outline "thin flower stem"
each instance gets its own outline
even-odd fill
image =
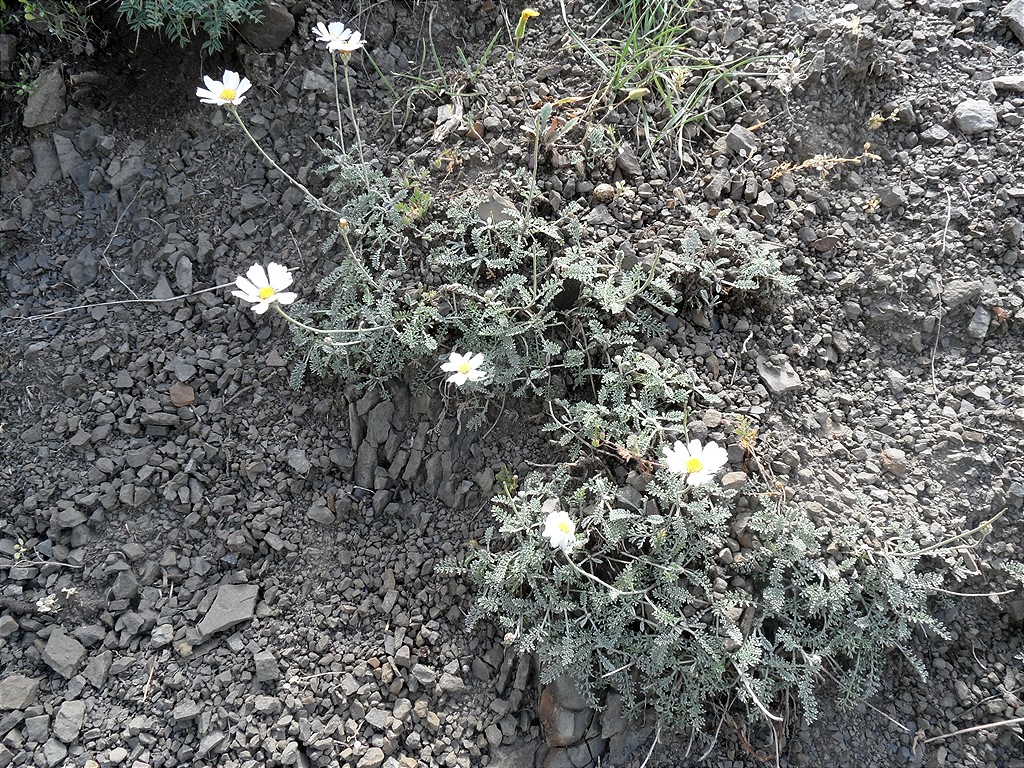
[[[360,162],[360,166],[368,194],[370,191],[369,177],[367,173],[358,121],[355,112],[350,80],[347,64],[344,68],[345,83],[350,113],[355,134],[356,147]]]
[[[324,335],[328,335],[346,333],[364,333],[379,330],[383,330],[385,326],[375,326],[366,328],[362,327],[351,329],[319,329],[301,322],[287,313],[282,309],[280,304],[276,302],[271,306],[285,319],[294,325],[312,333]],[[360,339],[359,341],[340,343],[337,345],[342,345],[349,346],[363,343]]]
[[[263,157],[290,182],[304,193],[308,200],[312,201],[317,209],[329,212],[341,218],[341,213],[328,206],[310,192],[306,187],[291,176],[264,150],[251,134],[233,105],[228,105],[229,111],[242,129],[248,139]]]
[[[342,153],[347,154],[343,132],[343,126],[342,111],[340,101],[340,93],[338,85],[337,60],[334,52],[330,53],[332,65],[336,106],[338,125],[339,142]]]
[[[348,238],[347,232],[342,232],[341,237],[353,262],[357,265],[371,285],[379,291],[380,287],[369,272],[366,267],[358,257],[355,252]]]

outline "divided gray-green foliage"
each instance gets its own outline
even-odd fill
[[[319,286],[321,301],[298,305],[291,311],[297,319],[324,332],[316,333],[294,325],[293,383],[298,385],[309,371],[364,385],[386,383],[399,371],[408,371],[413,382],[426,382],[451,350],[483,354],[489,374],[486,395],[540,396],[549,399],[591,391],[594,372],[609,367],[616,356],[629,355],[665,332],[664,318],[689,305],[714,306],[726,292],[758,293],[793,284],[769,251],[743,231],[731,229],[722,216],[710,218],[695,208],[687,212],[695,223],[691,235],[644,258],[593,237],[584,222],[585,206],[575,201],[544,215],[535,179],[523,171],[502,177],[499,196],[470,191],[442,201],[429,201],[414,170],[402,168],[389,176],[340,152],[328,150],[329,162],[318,170],[332,182],[328,195],[345,222],[342,229],[332,229],[323,247],[338,264]]]
[[[246,20],[253,21],[258,20],[258,10],[263,0],[121,0],[117,10],[132,30],[160,30],[172,40],[184,45],[202,32],[208,37],[203,44],[204,51],[221,50],[222,39],[230,30],[232,24]]]
[[[910,649],[913,631],[920,626],[941,635],[944,630],[928,611],[929,600],[953,571],[943,559],[930,560],[912,527],[880,531],[853,524],[837,528],[815,523],[803,510],[766,493],[726,491],[716,486],[693,487],[666,470],[647,478],[635,473],[624,486],[604,472],[576,478],[564,471],[495,500],[497,523],[465,563],[447,562],[446,569],[468,574],[480,592],[468,624],[494,620],[519,651],[539,653],[545,682],[568,672],[595,704],[604,688],[615,687],[633,716],[649,706],[665,726],[688,728],[710,740],[716,720],[737,703],[757,718],[774,711],[790,695],[797,696],[806,720],[817,714],[816,688],[827,678],[835,683],[844,702],[857,702],[879,688],[891,652],[903,653],[923,677],[926,669]],[[548,512],[561,507],[577,522],[578,546],[568,553],[552,549],[541,533]],[[729,549],[729,538],[742,543],[740,550]]]

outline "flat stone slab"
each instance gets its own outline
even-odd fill
[[[66,679],[70,678],[77,674],[86,656],[86,651],[83,645],[60,629],[56,627],[51,633],[42,654],[42,658],[53,670]]]
[[[21,710],[35,703],[40,685],[40,680],[19,675],[13,675],[0,680],[0,711],[11,710]]]
[[[216,598],[205,616],[198,624],[197,628],[204,640],[219,632],[251,619],[254,614],[258,590],[256,585],[240,584],[242,585],[223,585],[219,587]]]

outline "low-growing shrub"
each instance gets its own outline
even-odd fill
[[[202,46],[207,51],[222,49],[222,39],[229,31],[232,24],[245,20],[256,21],[259,17],[258,10],[264,0],[121,0],[118,6],[118,12],[132,30],[161,30],[172,40],[183,45],[202,33],[207,37]]]

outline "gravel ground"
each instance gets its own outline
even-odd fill
[[[308,32],[313,23],[341,18],[362,29],[379,69],[393,74],[394,95],[358,54],[351,71],[368,150],[386,168],[409,162],[428,168],[434,201],[495,183],[502,169],[527,163],[528,145],[520,129],[541,102],[591,93],[600,73],[569,42],[557,2],[542,3],[522,48],[522,75],[511,77],[503,12],[514,19],[520,8],[490,3],[375,3],[329,11],[314,2],[294,5],[295,31],[269,52],[240,42],[210,59],[142,35],[133,53],[123,30],[91,59],[70,58],[53,70],[44,38],[20,29],[2,45],[40,54],[36,89],[22,119],[7,91],[0,140],[0,252],[4,297],[0,314],[0,709],[0,766],[377,766],[696,765],[685,739],[638,726],[633,756],[596,758],[543,746],[535,671],[483,628],[468,633],[462,621],[472,597],[464,583],[434,571],[439,559],[462,552],[488,525],[487,500],[502,464],[524,475],[553,455],[527,416],[505,415],[485,442],[460,429],[456,403],[398,388],[393,402],[327,381],[288,388],[287,336],[279,324],[244,311],[224,288],[254,260],[278,260],[293,266],[307,295],[339,255],[319,249],[324,225],[224,119],[192,96],[201,76],[236,67],[255,83],[243,111],[253,132],[297,179],[317,186],[318,148],[335,134],[330,62]],[[1024,398],[1021,126],[1024,121],[1024,10],[984,2],[737,4],[693,14],[692,45],[711,60],[799,53],[799,63],[759,60],[681,142],[647,151],[633,101],[593,113],[594,124],[618,125],[623,145],[582,168],[553,153],[539,171],[551,208],[577,198],[589,203],[592,237],[644,252],[685,232],[684,204],[719,211],[777,249],[799,289],[781,302],[668,318],[659,351],[694,364],[722,397],[721,413],[749,415],[761,429],[763,454],[795,503],[823,521],[896,519],[958,532],[1005,511],[984,544],[963,554],[971,578],[948,587],[959,592],[997,592],[994,567],[1022,557]],[[831,704],[826,686],[820,718],[808,726],[791,710],[777,751],[764,724],[724,722],[710,766],[1024,766],[1021,724],[944,737],[958,730],[1024,717],[1024,602],[1019,591],[998,598],[950,598],[934,607],[951,631],[946,640],[921,631],[917,647],[930,677],[923,683],[908,663],[894,657],[881,691],[851,712]],[[499,39],[472,87],[462,75],[458,49],[475,64],[499,31]],[[591,30],[584,3],[569,4],[569,20],[581,35]],[[460,92],[467,117],[445,133],[445,114]],[[435,52],[446,70],[446,84],[436,80]]]

